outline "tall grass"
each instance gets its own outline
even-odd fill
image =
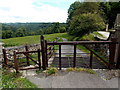
[[[0,87],[3,88],[37,88],[37,86],[33,84],[25,78],[21,77],[21,74],[20,73],[10,72],[10,70],[6,69],[2,69],[2,80],[1,78],[2,83]]]

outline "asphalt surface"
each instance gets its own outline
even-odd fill
[[[28,75],[30,76],[27,76],[27,79],[31,80],[30,81],[38,86],[38,88],[118,88],[118,78],[113,78],[110,80],[103,80],[102,78],[95,74],[91,74],[83,72],[59,72],[59,74],[53,76],[53,75],[45,77],[47,76],[45,76],[40,74],[32,76]]]

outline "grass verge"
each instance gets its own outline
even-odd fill
[[[65,71],[71,72],[69,71],[75,71],[82,72],[86,72],[91,74],[95,74],[96,72],[94,70],[85,68],[69,68]]]
[[[2,69],[2,86],[0,87],[5,88],[37,88],[37,86],[33,84],[28,80],[25,78],[21,77],[21,73],[10,72],[9,70]]]

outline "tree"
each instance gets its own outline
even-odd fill
[[[26,29],[23,27],[21,27],[17,29],[16,33],[16,37],[21,37],[26,36],[27,32],[26,34]]]
[[[101,7],[105,14],[107,23],[109,24],[109,28],[113,28],[114,26],[114,24],[117,14],[120,13],[120,2],[107,2],[105,3],[101,2]]]
[[[72,35],[81,37],[86,34],[93,33],[91,32],[105,29],[105,23],[104,23],[102,18],[101,18],[99,14],[82,14],[78,16],[75,16],[73,20],[71,22],[69,29],[69,34]]]
[[[60,32],[59,29],[59,24],[60,26],[59,22],[55,22],[57,23],[53,23],[52,32],[52,33],[56,33]]]
[[[83,35],[91,33],[91,32],[105,29],[105,25],[104,21],[102,17],[103,12],[104,13],[100,8],[100,3],[94,2],[86,2],[80,3],[80,2],[75,2],[75,3],[72,4],[68,10],[68,18],[67,22],[68,26],[67,25],[68,33],[71,35],[82,37]],[[76,3],[79,5],[77,6],[76,7]],[[74,7],[74,9],[70,9],[73,7]],[[70,14],[70,18],[69,16]]]
[[[11,30],[4,30],[6,31],[2,31],[2,39],[11,38],[14,36],[13,33],[13,31]]]
[[[82,4],[78,1],[77,1],[72,4],[70,6],[68,10],[68,17],[67,22],[69,22],[74,15],[74,11],[79,8],[79,6]]]

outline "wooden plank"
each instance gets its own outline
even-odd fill
[[[33,66],[35,67],[20,67],[19,70],[26,70],[39,68],[38,66]]]
[[[36,62],[38,61],[33,60],[28,54],[24,53],[24,55],[28,57],[30,59],[35,63],[39,65],[40,64]]]
[[[91,50],[90,55],[90,63],[89,67],[92,68],[92,64],[93,56],[93,52]]]
[[[38,58],[39,66],[39,70],[41,70],[41,64],[40,53],[40,49],[38,49]]]
[[[109,66],[109,63],[105,61],[105,60],[98,55],[86,46],[85,46],[87,49],[99,58],[108,66]]]
[[[25,52],[16,52],[16,54],[20,54],[29,53],[37,53],[37,51],[27,51]]]
[[[59,68],[61,71],[61,45],[59,45]]]
[[[74,56],[73,60],[74,58],[73,62],[73,66],[75,69],[76,65],[76,45],[74,45]]]

